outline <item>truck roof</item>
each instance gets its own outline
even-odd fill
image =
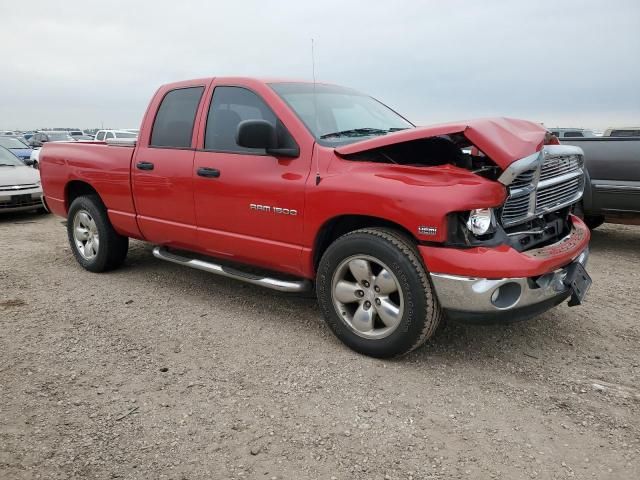
[[[296,78],[261,77],[229,76],[221,76],[219,77],[205,77],[168,83],[161,86],[166,87],[175,88],[188,85],[201,84],[207,84],[214,80],[225,83],[234,84],[232,83],[259,84],[286,83],[303,83],[310,84],[315,83],[311,80],[308,80]],[[316,84],[323,85],[335,85],[327,82],[315,82]]]

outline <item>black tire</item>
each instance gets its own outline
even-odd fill
[[[366,355],[379,358],[386,358],[404,355],[420,346],[433,335],[443,315],[426,269],[414,243],[405,235],[394,230],[379,228],[368,228],[350,232],[339,238],[331,244],[321,258],[316,279],[316,288],[318,300],[326,322],[337,337],[353,350]],[[334,305],[333,298],[333,279],[340,266],[349,258],[358,255],[364,255],[379,260],[391,270],[400,287],[404,305],[402,316],[398,325],[389,335],[382,338],[364,338],[355,332],[341,316]]]
[[[604,216],[594,215],[585,215],[584,217],[584,221],[587,226],[592,230],[596,229],[604,223],[605,223],[605,218]]]
[[[119,267],[125,260],[128,250],[128,238],[117,233],[110,222],[105,206],[97,195],[89,195],[76,198],[72,203],[68,211],[67,229],[68,237],[72,252],[80,265],[87,270],[98,273],[108,271]],[[74,220],[79,211],[85,211],[89,213],[95,224],[99,239],[99,246],[97,253],[90,259],[84,258],[77,245],[74,236]]]
[[[605,217],[602,215],[593,215],[585,214],[584,209],[584,205],[582,201],[575,205],[573,209],[573,213],[583,220],[590,230],[593,230],[605,223]]]

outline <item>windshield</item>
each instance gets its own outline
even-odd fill
[[[4,148],[0,148],[0,167],[11,166],[24,166],[24,164],[13,154],[9,151]]]
[[[1,137],[0,135],[0,146],[10,149],[23,149],[27,148],[24,143],[17,139],[18,138],[8,137]]]
[[[65,133],[57,133],[59,132],[53,133],[45,132],[49,139],[49,141],[62,141],[71,140],[71,138],[68,133],[64,132]]]
[[[351,89],[329,85],[305,83],[274,83],[269,86],[288,104],[320,143],[324,145],[336,146],[361,140],[365,137],[382,135],[395,131],[415,127],[411,123],[383,104],[371,97]]]

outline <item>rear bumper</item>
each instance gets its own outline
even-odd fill
[[[571,295],[571,289],[565,282],[570,266],[577,262],[585,266],[588,259],[589,231],[581,220],[573,217],[571,233],[555,244],[525,252],[518,252],[506,245],[494,248],[454,249],[445,249],[437,247],[420,247],[426,264],[431,272],[431,279],[439,301],[449,318],[468,322],[489,323],[493,321],[512,321],[525,319],[539,314],[561,303]],[[449,250],[449,257],[445,256],[443,250]]]

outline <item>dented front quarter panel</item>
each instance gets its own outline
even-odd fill
[[[328,220],[345,215],[361,215],[381,218],[400,225],[421,241],[442,242],[446,240],[446,218],[448,213],[501,205],[506,197],[505,187],[498,183],[481,177],[467,170],[450,165],[420,167],[352,161],[335,156],[333,150],[320,147],[317,152],[320,156],[320,163],[329,166],[320,183],[307,190],[305,226],[307,245],[312,245],[317,233]],[[420,233],[420,227],[431,227],[436,229],[435,233]]]

